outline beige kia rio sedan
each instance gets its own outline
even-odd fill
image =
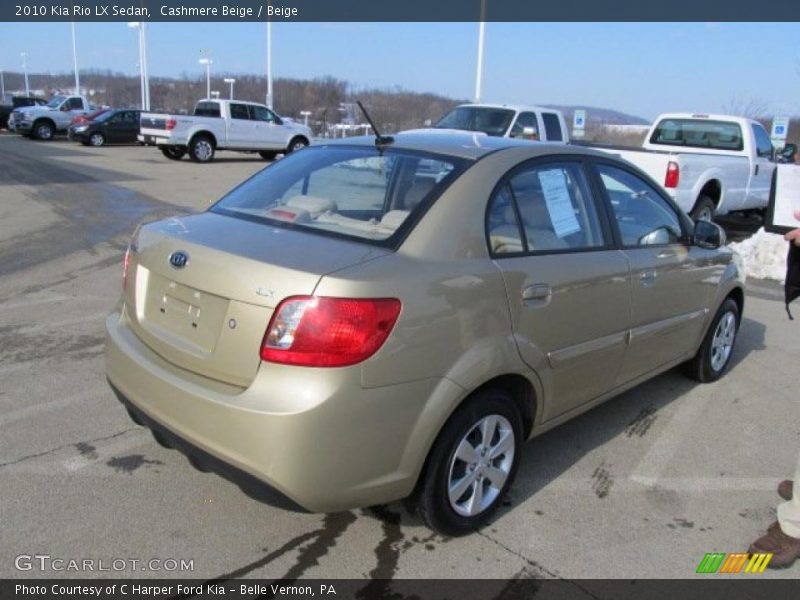
[[[107,321],[106,365],[108,380],[136,420],[152,427],[161,441],[181,446],[198,467],[204,455],[261,479],[309,511],[331,512],[410,497],[425,522],[436,531],[459,535],[483,525],[499,505],[518,469],[523,442],[678,364],[701,383],[717,380],[729,365],[744,305],[744,278],[717,225],[691,222],[648,176],[615,156],[586,148],[537,144],[475,134],[402,134],[377,146],[371,137],[313,145],[266,167],[203,213],[141,225],[126,253],[122,299]]]

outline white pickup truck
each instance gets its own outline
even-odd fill
[[[732,116],[680,113],[660,115],[648,132],[642,148],[603,146],[596,147],[620,156],[642,169],[661,185],[683,210],[695,219],[711,220],[714,216],[737,211],[759,211],[767,208],[772,175],[776,166],[773,147],[765,128],[758,121]]]
[[[311,130],[306,126],[281,118],[264,105],[245,101],[205,99],[196,104],[193,115],[181,115],[146,113],[141,114],[138,140],[143,143],[157,146],[168,159],[179,160],[188,152],[191,159],[200,162],[207,162],[213,160],[216,150],[231,150],[243,152],[258,152],[263,158],[270,160],[280,153],[290,153],[310,144]]]
[[[41,140],[51,140],[57,132],[66,132],[74,117],[87,114],[92,111],[91,103],[82,95],[56,95],[46,105],[22,107],[14,110],[10,119],[15,132]]]
[[[471,131],[497,137],[508,137],[555,143],[569,143],[569,133],[562,113],[557,110],[543,107],[480,103],[459,105],[446,114],[434,125],[425,129],[412,130],[405,133],[420,132],[430,133],[437,131]]]

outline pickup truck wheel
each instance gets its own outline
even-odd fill
[[[96,132],[90,136],[89,141],[91,145],[96,147],[103,146],[106,140],[102,133]]]
[[[174,146],[161,146],[160,149],[163,155],[167,158],[173,160],[180,160],[186,153],[186,148]]]
[[[691,211],[690,215],[694,221],[704,220],[711,222],[715,216],[716,208],[715,204],[712,199],[704,195],[699,197],[693,210]]]
[[[308,140],[302,137],[295,137],[290,141],[289,145],[286,150],[285,154],[289,154],[296,151],[308,146]]]
[[[516,474],[523,434],[521,416],[511,396],[502,389],[486,389],[475,394],[456,411],[441,431],[430,453],[415,499],[417,510],[423,521],[433,530],[446,535],[462,535],[479,528],[487,522],[500,505]]]
[[[684,371],[686,375],[702,383],[708,383],[718,380],[725,372],[729,364],[735,345],[740,319],[739,307],[733,299],[727,298],[719,308],[695,357],[684,365]]]
[[[275,159],[278,153],[279,152],[271,151],[260,151],[259,154],[260,155],[262,159],[271,161]]]
[[[34,124],[33,131],[33,137],[39,140],[47,141],[52,139],[55,133],[53,125],[47,121],[41,121]]]
[[[191,160],[198,162],[208,162],[214,159],[215,149],[212,139],[204,135],[198,135],[191,140],[189,147],[189,152]]]

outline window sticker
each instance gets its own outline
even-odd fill
[[[537,172],[547,207],[553,226],[556,235],[560,238],[579,232],[581,228],[574,211],[564,172],[560,169],[551,169]]]

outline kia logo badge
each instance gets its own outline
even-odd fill
[[[169,256],[169,262],[173,268],[180,269],[185,267],[188,262],[189,258],[187,254],[181,251],[176,251]]]

